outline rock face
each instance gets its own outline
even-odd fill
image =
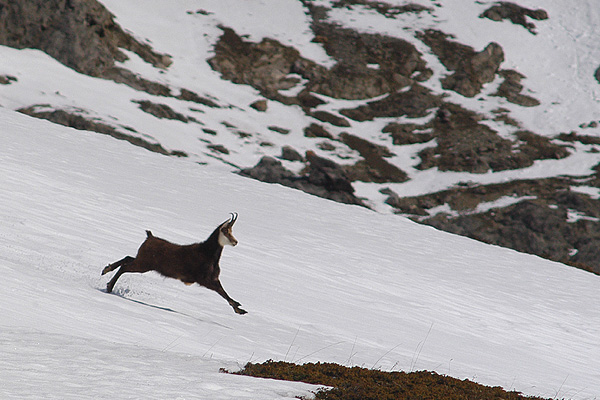
[[[67,66],[77,71],[91,76],[102,77],[108,74],[114,67],[115,61],[124,61],[128,58],[119,48],[123,48],[138,54],[142,59],[158,68],[166,68],[171,62],[168,56],[156,53],[146,44],[140,43],[114,22],[114,16],[103,6],[95,0],[30,0],[26,1],[0,0],[0,44],[18,48],[34,48],[42,50]]]

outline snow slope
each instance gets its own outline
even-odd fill
[[[0,267],[3,278],[0,305],[0,398],[128,398],[277,399],[310,393],[311,386],[219,374],[219,368],[237,369],[249,361],[259,362],[270,358],[298,362],[323,361],[391,370],[428,370],[537,395],[590,400],[600,395],[600,298],[600,277],[542,259],[445,233],[406,220],[316,198],[287,188],[244,179],[215,166],[201,166],[184,160],[165,157],[98,134],[71,130],[0,108],[0,205]],[[241,243],[223,252],[221,281],[226,289],[250,314],[238,316],[216,293],[153,274],[122,276],[112,296],[103,291],[107,278],[99,276],[104,265],[134,252],[145,236],[144,229],[181,244],[202,240],[234,210],[241,214],[234,233]]]

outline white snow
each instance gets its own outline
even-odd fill
[[[4,288],[0,293],[0,353],[0,393],[7,398],[255,398],[288,398],[308,392],[308,386],[222,375],[218,368],[237,369],[249,361],[259,362],[270,358],[298,362],[325,361],[373,368],[410,370],[429,369],[444,374],[548,397],[593,398],[600,393],[600,310],[592,305],[600,301],[598,276],[538,258],[444,233],[403,219],[316,198],[280,186],[264,184],[224,172],[219,168],[161,156],[99,134],[76,131],[0,109],[1,161],[0,257]],[[202,239],[233,210],[240,214],[235,233],[241,244],[225,250],[222,262],[222,282],[232,297],[241,302],[250,313],[239,317],[217,293],[150,274],[122,276],[113,296],[102,291],[108,278],[99,276],[103,265],[135,252],[147,229],[174,242],[185,243]]]
[[[268,111],[261,114],[248,106],[260,97],[256,89],[224,81],[205,63],[222,31],[216,25],[230,26],[253,42],[272,36],[325,66],[333,64],[320,45],[312,42],[308,17],[299,2],[266,0],[181,2],[101,0],[124,28],[174,59],[165,72],[151,67],[132,54],[124,65],[142,76],[168,84],[176,94],[182,87],[211,98],[224,107],[218,109],[135,91],[127,86],[78,74],[38,51],[0,47],[0,75],[16,76],[17,82],[0,86],[0,268],[3,278],[0,305],[0,398],[131,398],[274,399],[308,395],[314,386],[220,374],[218,368],[237,369],[249,361],[282,360],[297,362],[323,361],[381,369],[428,370],[546,397],[588,399],[600,396],[600,296],[600,277],[556,263],[438,231],[398,217],[318,199],[280,186],[261,183],[231,174],[232,167],[213,158],[206,144],[223,144],[231,152],[222,159],[239,166],[253,166],[263,154],[279,155],[283,144],[331,157],[301,131],[313,121],[297,108],[270,101]],[[501,106],[533,132],[549,136],[573,130],[597,137],[600,128],[577,129],[579,124],[600,120],[597,83],[593,78],[599,52],[593,33],[600,15],[594,2],[520,1],[523,6],[547,9],[551,20],[536,22],[538,36],[519,26],[476,18],[488,5],[460,0],[433,8],[433,12],[404,16],[413,28],[360,7],[331,11],[332,19],[365,31],[398,34],[424,52],[428,49],[413,36],[414,31],[435,26],[478,50],[495,40],[505,48],[505,68],[516,68],[528,77],[522,82],[543,105],[525,109],[498,99],[467,99],[453,93],[449,99],[484,113]],[[234,210],[241,215],[234,232],[241,245],[224,250],[221,282],[232,297],[241,302],[250,314],[238,317],[218,294],[152,274],[122,276],[112,296],[103,291],[109,277],[99,276],[104,265],[135,252],[148,230],[175,243],[201,241]],[[524,170],[477,174],[417,170],[416,152],[433,143],[391,148],[396,156],[389,159],[409,174],[410,181],[388,186],[403,197],[442,190],[462,182],[499,183],[510,179],[589,174],[600,158],[591,145],[574,144],[567,159],[539,161]],[[35,104],[75,111],[119,128],[132,126],[140,137],[189,154],[187,159],[167,158],[99,134],[73,130],[18,114],[13,110]],[[199,124],[160,120],[141,111],[132,100],[151,100],[196,118]],[[390,137],[380,134],[384,123],[411,121],[401,118],[352,124],[351,132],[390,146]],[[359,183],[356,193],[367,196],[377,210],[390,213],[376,184]],[[364,103],[329,99],[320,109],[334,111]],[[442,65],[429,53],[423,55],[438,76],[445,75]],[[352,162],[357,153],[340,149],[338,162]],[[506,198],[488,207],[502,206],[523,198]],[[271,132],[269,126],[291,129],[288,135]],[[597,189],[572,188],[597,197]],[[252,136],[243,140],[234,131],[250,132]],[[439,91],[433,78],[424,84]],[[216,137],[205,133],[202,128],[217,131]],[[513,134],[507,126],[502,136]],[[331,128],[333,135],[345,129]]]

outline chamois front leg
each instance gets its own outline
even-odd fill
[[[248,312],[240,308],[241,304],[230,297],[226,292],[222,286],[221,282],[217,279],[206,286],[215,291],[225,299],[231,305],[235,312],[241,315],[245,314]]]
[[[134,258],[130,256],[127,256],[122,259],[106,266],[103,270],[101,274],[101,275],[105,275],[105,274],[114,270],[124,264],[132,262]]]
[[[117,281],[123,273],[127,272],[131,272],[127,267],[131,265],[135,261],[135,257],[127,256],[122,259],[107,266],[103,269],[102,274],[103,275],[116,269],[119,268],[117,272],[113,277],[107,284],[107,293],[111,293]]]

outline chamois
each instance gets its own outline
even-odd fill
[[[138,250],[136,257],[127,256],[105,267],[102,271],[102,275],[121,267],[107,285],[107,293],[112,292],[115,284],[122,274],[130,272],[143,273],[150,271],[155,271],[166,277],[178,279],[188,286],[195,283],[217,292],[231,305],[236,313],[243,314],[248,313],[240,308],[241,304],[231,298],[225,291],[219,279],[220,270],[219,261],[225,245],[236,246],[238,242],[232,234],[232,228],[238,217],[238,213],[231,213],[231,218],[224,222],[216,228],[206,241],[189,245],[180,245],[171,243],[163,239],[153,236],[152,231],[146,230],[147,237]]]

